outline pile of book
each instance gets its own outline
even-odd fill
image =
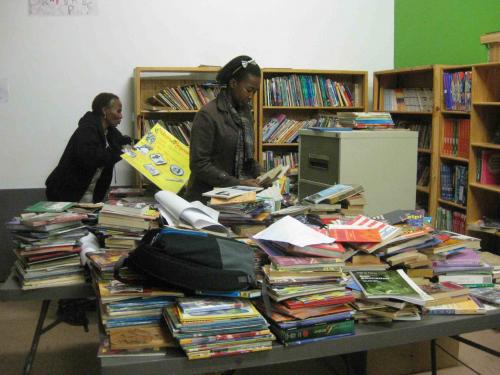
[[[391,89],[385,88],[383,91],[383,95],[384,111],[393,111],[416,112],[432,112],[433,100],[433,92],[431,88],[399,88]]]
[[[197,110],[215,98],[218,94],[220,90],[220,86],[214,82],[207,82],[199,84],[189,85],[171,87],[167,87],[151,97],[147,99],[147,103],[152,106],[151,110],[159,110],[163,109],[168,110]]]
[[[144,203],[131,203],[127,205],[122,201],[118,201],[117,204],[105,204],[99,213],[98,217],[97,230],[102,233],[105,238],[105,246],[112,249],[131,250],[135,248],[146,230],[157,228],[159,215],[158,211],[151,209],[149,205]]]
[[[177,341],[189,359],[196,359],[209,358],[246,353],[268,350],[272,349],[272,342],[276,339],[269,330],[267,321],[248,300],[233,298],[205,298],[197,297],[187,298],[178,298],[177,303],[173,306],[166,307],[163,311],[163,317],[172,335]]]
[[[32,289],[82,283],[86,282],[84,270],[80,263],[80,248],[79,239],[88,233],[81,221],[87,218],[87,214],[79,213],[63,212],[75,204],[67,202],[40,202],[27,208],[25,212],[9,221],[6,225],[16,246],[14,250],[17,259],[14,264],[14,269],[23,289]]]
[[[339,112],[337,115],[338,121],[340,126],[348,128],[363,129],[381,129],[392,128],[394,127],[394,123],[391,117],[390,113],[378,112]]]
[[[174,305],[176,297],[182,297],[183,293],[175,290],[147,287],[140,284],[124,284],[116,280],[107,280],[101,279],[97,281],[97,285],[101,322],[106,333],[106,340],[102,341],[99,352],[99,356],[116,355],[117,351],[122,355],[130,354],[141,355],[160,353],[162,348],[178,346],[167,331],[161,327],[162,313],[163,308]]]
[[[347,82],[337,82],[327,77],[306,75],[293,75],[272,77],[264,80],[264,105],[269,106],[302,106],[325,107],[351,107],[359,105],[360,99],[360,85],[356,83],[353,84],[352,91]]]

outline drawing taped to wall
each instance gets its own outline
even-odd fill
[[[97,4],[98,0],[29,0],[29,15],[66,16],[95,15],[97,14]]]

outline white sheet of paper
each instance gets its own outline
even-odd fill
[[[333,243],[335,240],[319,232],[318,232],[290,216],[285,216],[254,236],[257,239],[286,242],[298,246],[304,247],[309,245],[329,243]]]

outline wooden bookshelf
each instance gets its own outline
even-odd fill
[[[427,65],[407,68],[388,70],[374,72],[373,79],[373,111],[390,112],[395,123],[407,128],[415,126],[427,133],[427,140],[421,140],[425,134],[419,134],[418,160],[420,169],[429,168],[428,186],[418,185],[418,178],[416,178],[417,206],[425,209],[429,215],[434,216],[437,204],[438,194],[436,187],[436,180],[438,176],[439,148],[439,114],[440,108],[438,104],[441,90],[440,65]],[[385,104],[385,90],[393,90],[396,89],[425,89],[432,90],[432,107],[419,106],[412,102],[412,109],[420,107],[421,110],[403,110],[394,108],[390,103]],[[424,129],[427,125],[431,129]],[[427,143],[425,147],[420,143]],[[418,105],[422,102],[418,100]]]
[[[192,121],[199,108],[191,109],[172,109],[167,107],[155,106],[151,110],[151,105],[147,103],[148,98],[158,94],[162,89],[216,81],[215,80],[216,75],[220,68],[216,66],[201,66],[197,67],[136,67],[134,70],[134,101],[135,123],[135,138],[140,139],[148,128],[146,122],[149,120],[158,120],[178,122],[187,121]],[[138,173],[136,175],[136,185],[141,186],[150,183]],[[258,143],[258,136],[255,130],[255,147],[254,152],[257,157]],[[254,110],[254,129],[256,130],[257,118],[257,112]],[[257,109],[257,94],[253,102],[253,107]]]
[[[259,96],[259,112],[257,128],[258,138],[258,146],[257,155],[262,164],[264,158],[263,154],[267,151],[271,151],[275,154],[281,155],[291,153],[298,153],[298,145],[297,141],[291,143],[275,142],[266,142],[263,138],[263,129],[265,124],[274,117],[283,114],[289,119],[300,121],[310,120],[322,116],[331,116],[340,111],[367,111],[368,107],[368,102],[367,81],[368,73],[363,71],[325,70],[278,68],[263,68],[262,73],[261,86]],[[285,105],[280,105],[277,100],[273,102],[266,94],[267,80],[275,79],[279,77],[288,77],[292,75],[297,76],[312,76],[314,79],[319,78],[329,79],[336,82],[341,82],[346,84],[354,97],[353,102],[351,106],[339,106],[325,105],[323,100],[317,105],[297,105],[291,101]],[[302,95],[298,91],[290,92],[290,98],[297,98],[297,95]],[[316,93],[316,88],[310,86],[308,90],[314,90],[314,96]],[[301,86],[296,88],[300,90]],[[311,95],[311,91],[307,92]]]
[[[479,175],[478,166],[482,152],[486,151],[500,155],[500,63],[477,64],[472,66],[472,74],[473,80],[472,91],[471,134],[467,212],[467,225],[469,229],[476,227],[477,221],[485,217],[500,219],[500,183],[485,183],[478,179]],[[486,236],[497,233],[489,231],[482,231]],[[494,241],[497,251],[499,241]]]

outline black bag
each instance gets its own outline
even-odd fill
[[[192,290],[215,291],[228,291],[243,290],[255,285],[254,254],[251,247],[239,241],[220,237],[201,232],[168,228],[149,230],[143,238],[136,249],[129,253],[128,257],[115,265],[115,278],[122,281],[119,275],[120,268],[127,267],[140,274],[146,275],[153,285],[173,285]]]

